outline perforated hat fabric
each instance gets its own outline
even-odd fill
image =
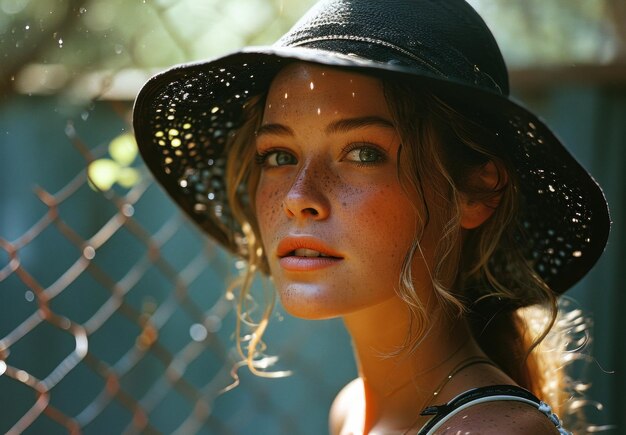
[[[434,93],[451,96],[483,124],[494,130],[506,146],[520,181],[521,205],[518,240],[530,265],[557,293],[562,293],[582,278],[597,261],[607,241],[610,223],[606,201],[600,188],[541,120],[509,98],[508,74],[497,44],[484,22],[468,4],[461,0],[328,0],[319,3],[273,46],[248,48],[213,60],[177,66],[150,79],[138,95],[134,111],[134,128],[140,152],[154,176],[187,215],[215,240],[237,255],[244,255],[242,230],[231,215],[224,188],[228,141],[243,121],[243,106],[253,96],[264,93],[279,70],[291,62],[304,61],[374,75],[384,79],[417,81]],[[506,282],[506,271],[502,270],[502,282]]]

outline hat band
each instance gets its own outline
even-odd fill
[[[449,79],[450,77],[441,70],[416,54],[390,42],[381,39],[351,35],[326,35],[324,36],[314,37],[305,39],[295,42],[289,42],[287,46],[295,47],[302,46],[312,43],[324,41],[340,41],[344,40],[372,44],[391,49],[421,64],[437,75]],[[487,79],[497,90],[501,94],[503,93],[500,85],[488,74],[483,71],[476,65],[471,65],[472,67],[474,76],[480,76]],[[349,52],[348,55],[356,55]]]
[[[291,46],[302,46],[314,42],[325,41],[346,40],[373,44],[389,48],[402,54],[414,60],[419,62],[440,76],[447,77],[442,71],[418,56],[411,52],[390,42],[374,38],[354,36],[355,35],[328,35],[311,38],[288,44]]]

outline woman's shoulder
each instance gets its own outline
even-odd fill
[[[456,397],[457,403],[465,406],[454,407],[458,412],[445,412],[441,419],[442,424],[435,429],[432,433],[439,435],[460,433],[467,434],[498,435],[504,434],[517,435],[559,435],[567,432],[559,430],[554,422],[559,420],[544,403],[533,404],[531,400],[522,401],[512,400],[516,394],[526,398],[526,391],[515,386],[498,385],[468,390]],[[338,394],[332,404],[329,416],[329,428],[331,434],[339,434],[347,427],[353,427],[356,421],[346,421],[363,415],[362,402],[362,379],[357,378],[345,386]],[[494,396],[511,396],[507,399],[502,398],[497,400],[483,398]],[[446,404],[452,405],[454,399]]]
[[[561,422],[548,405],[540,400],[528,391],[515,385],[501,384],[472,388],[458,395],[443,405],[429,407],[422,411],[422,415],[433,415],[432,419],[426,424],[420,433],[453,434],[460,433],[503,434],[560,434],[569,433],[561,427]]]
[[[343,387],[334,400],[331,407],[329,415],[329,426],[331,435],[340,433],[342,428],[346,425],[346,419],[351,410],[354,415],[354,407],[359,406],[360,402],[361,394],[363,386],[360,378],[356,378],[345,386]]]
[[[535,407],[526,403],[511,401],[492,401],[474,405],[461,412],[450,417],[435,433],[440,434],[453,434],[462,433],[492,435],[501,434],[520,435],[535,434],[540,435],[559,434],[560,432],[552,421],[542,412]]]

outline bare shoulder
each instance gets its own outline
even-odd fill
[[[509,401],[496,401],[472,406],[450,418],[443,427],[438,430],[436,434],[455,434],[459,433],[470,434],[495,435],[505,434],[512,435],[525,435],[529,434],[544,435],[558,435],[559,431],[547,416],[531,405],[519,402]]]
[[[358,403],[358,398],[362,396],[362,382],[360,378],[357,378],[346,385],[338,394],[334,400],[330,410],[329,419],[329,427],[331,435],[340,434],[345,426],[349,411],[354,410],[355,403]]]

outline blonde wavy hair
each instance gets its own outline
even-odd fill
[[[515,237],[521,230],[518,223],[519,188],[513,167],[503,150],[506,145],[497,134],[465,115],[447,100],[428,91],[418,84],[383,81],[386,99],[402,143],[398,169],[399,179],[407,192],[418,192],[415,207],[423,218],[423,228],[434,222],[443,230],[435,252],[431,275],[436,295],[449,316],[466,316],[472,328],[473,335],[485,353],[516,382],[550,403],[559,412],[569,414],[571,389],[565,388],[564,356],[569,345],[562,331],[567,325],[558,321],[557,299],[546,283],[536,274],[521,252],[520,243]],[[272,377],[286,374],[266,370],[274,360],[266,355],[262,338],[274,306],[274,296],[270,295],[259,319],[253,321],[249,312],[255,304],[250,292],[257,272],[269,273],[256,219],[254,198],[259,177],[259,167],[255,163],[255,133],[261,123],[266,96],[261,95],[250,99],[245,108],[246,120],[231,138],[226,176],[229,205],[244,234],[241,248],[247,259],[242,276],[230,287],[237,295],[237,347],[245,365],[256,375]],[[397,285],[398,295],[406,302],[411,314],[411,326],[405,344],[399,352],[415,352],[428,330],[428,314],[414,287],[411,270],[416,254],[420,254],[420,231],[406,254]],[[460,204],[462,197],[470,201],[489,201],[497,197],[499,202],[492,216],[479,227],[462,234]],[[501,175],[496,190],[472,185],[472,174],[488,162],[493,162]],[[437,200],[427,203],[422,186],[429,186]],[[519,310],[512,307],[533,305]],[[542,348],[542,344],[549,343],[549,349]]]

